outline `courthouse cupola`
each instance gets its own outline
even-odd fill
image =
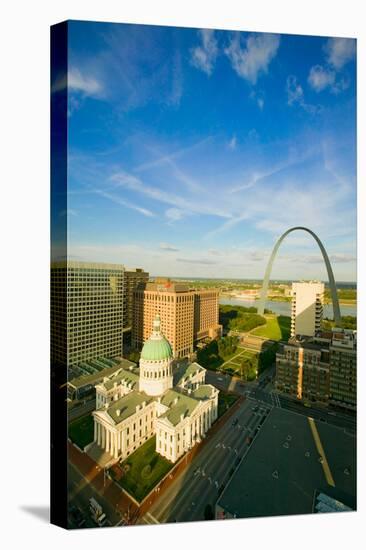
[[[161,332],[161,324],[159,315],[157,315],[153,322],[153,330],[151,336],[144,344],[141,352],[140,361],[140,374],[139,389],[152,396],[161,395],[173,386],[173,378],[172,367],[173,355],[171,345]]]

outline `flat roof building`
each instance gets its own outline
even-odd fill
[[[219,498],[216,505],[216,519],[243,518],[314,513],[314,504],[319,493],[333,495],[334,488],[348,496],[346,503],[348,507],[356,508],[356,438],[342,429],[310,419],[305,416],[284,409],[274,408],[267,417],[245,456]],[[317,446],[317,437],[321,443],[324,456],[320,455]]]
[[[334,327],[331,331],[318,331],[314,337],[293,337],[286,343],[281,344],[276,354],[276,371],[275,386],[277,391],[285,393],[306,403],[315,403],[346,408],[352,410],[356,410],[357,404],[357,335],[356,331]]]

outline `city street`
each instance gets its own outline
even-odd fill
[[[140,519],[138,523],[162,523],[167,522],[200,520],[204,519],[205,506],[210,505],[213,509],[218,496],[242,458],[249,446],[248,438],[255,437],[257,428],[265,419],[271,407],[265,405],[258,405],[252,400],[246,400],[235,414],[229,418],[219,431],[212,436],[208,436],[210,440],[185,471],[179,475],[169,488],[153,505],[148,512]]]
[[[266,379],[273,376],[275,372],[275,367],[271,367],[262,373],[262,376],[254,383],[247,383],[237,380],[233,380],[231,376],[211,371],[207,371],[206,380],[221,389],[233,391],[238,394],[252,398],[261,403],[276,407],[280,407],[306,416],[310,416],[317,420],[323,421],[335,426],[343,428],[352,433],[355,433],[357,424],[356,417],[353,413],[342,412],[314,406],[306,407],[301,403],[285,395],[280,394],[273,390],[273,384],[266,382]]]
[[[89,499],[93,496],[101,506],[108,519],[108,525],[117,525],[121,520],[121,516],[116,509],[114,505],[97,491],[89,481],[85,479],[74,465],[70,461],[69,466],[69,504],[76,506],[81,510],[86,521],[86,526],[90,527],[94,527],[96,526],[91,517],[89,510]]]

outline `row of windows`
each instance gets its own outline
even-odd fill
[[[169,375],[172,375],[172,367],[156,371],[157,370],[151,371],[146,371],[144,368],[143,373],[144,377],[150,379],[158,379],[163,378]]]

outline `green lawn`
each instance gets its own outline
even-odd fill
[[[266,325],[259,327],[250,333],[254,335],[278,341],[281,340],[287,340],[290,336],[290,329],[291,321],[290,317],[284,316],[266,316]]]
[[[88,414],[71,422],[69,426],[69,432],[68,430],[69,437],[73,443],[74,443],[81,449],[93,441],[94,437],[94,423],[92,415]]]
[[[220,417],[237,401],[238,397],[238,396],[220,391],[218,401],[218,417]]]
[[[139,448],[121,464],[121,469],[127,470],[117,482],[119,484],[133,496],[139,503],[169,471],[174,465],[160,455],[155,451],[156,441],[155,437],[149,439],[146,443]]]

